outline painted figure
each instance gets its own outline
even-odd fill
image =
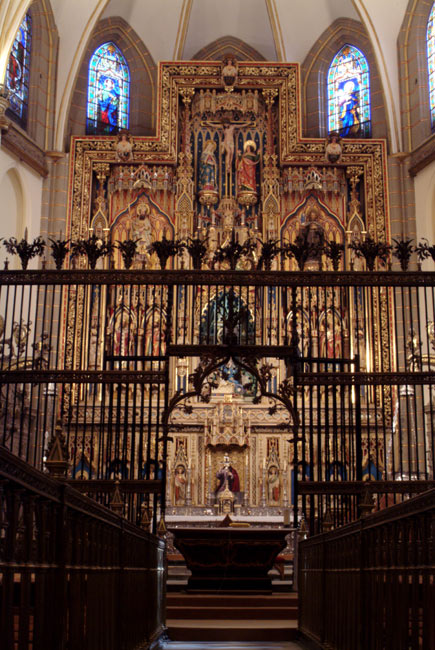
[[[216,143],[212,140],[207,140],[204,146],[201,156],[199,174],[199,190],[216,190],[216,169],[217,165],[215,155]]]
[[[240,155],[237,166],[237,186],[239,192],[249,192],[256,193],[257,184],[256,181],[256,166],[259,160],[259,156],[256,153],[256,144],[251,140],[247,140],[244,145],[244,152]]]
[[[340,122],[342,131],[341,132],[343,136],[348,136],[349,134],[353,134],[357,135],[360,126],[359,111],[359,95],[358,90],[353,81],[348,81],[344,84],[343,91],[343,98],[340,105]]]
[[[225,455],[224,458],[224,463],[221,469],[217,473],[217,477],[219,481],[219,484],[216,490],[216,493],[222,492],[226,487],[226,485],[231,492],[240,492],[240,482],[237,470],[232,466],[229,456]]]
[[[98,121],[103,124],[108,132],[111,132],[117,128],[118,124],[119,91],[117,81],[108,76],[100,76],[100,87],[98,93],[98,104],[99,114]]]

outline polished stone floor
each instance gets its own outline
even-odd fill
[[[273,643],[261,642],[257,643],[245,642],[191,642],[169,641],[164,646],[165,650],[302,650],[303,646],[293,642],[283,643]]]

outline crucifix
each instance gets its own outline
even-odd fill
[[[201,125],[223,130],[222,137],[222,157],[225,156],[225,196],[229,196],[232,185],[232,169],[234,157],[235,145],[235,134],[238,129],[243,128],[256,127],[256,121],[232,121],[228,118],[224,118],[220,121],[202,121]]]

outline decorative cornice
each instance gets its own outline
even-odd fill
[[[1,141],[2,146],[28,165],[38,173],[45,178],[49,172],[44,151],[24,132],[20,129],[11,121],[7,132],[3,133]]]
[[[414,177],[423,169],[428,165],[435,160],[435,134],[433,134],[415,149],[411,152],[409,164],[409,174]]]

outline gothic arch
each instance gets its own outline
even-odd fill
[[[398,38],[399,60],[399,77],[401,102],[403,151],[412,151],[432,134],[430,114],[427,59],[426,38],[427,24],[434,0],[410,0],[407,9]]]
[[[69,139],[71,135],[84,135],[86,130],[86,110],[88,75],[89,62],[96,49],[103,43],[113,41],[120,49],[129,67],[130,73],[130,96],[129,129],[132,134],[139,135],[152,135],[155,131],[155,109],[157,76],[156,65],[148,50],[132,27],[122,17],[111,17],[102,20],[97,24],[87,45],[79,70],[78,76],[76,80],[69,112],[65,147],[69,149]]]
[[[327,133],[327,78],[329,66],[340,48],[346,44],[353,45],[359,49],[367,59],[370,71],[371,136],[375,138],[382,137],[387,138],[389,133],[383,90],[374,52],[368,34],[360,22],[350,19],[340,18],[333,22],[314,44],[301,67],[301,79],[303,110],[303,135],[310,137],[325,137]]]
[[[236,60],[243,61],[264,61],[265,57],[257,50],[238,38],[229,35],[217,39],[208,45],[200,49],[192,58],[194,60],[222,60],[227,56],[232,55]]]

